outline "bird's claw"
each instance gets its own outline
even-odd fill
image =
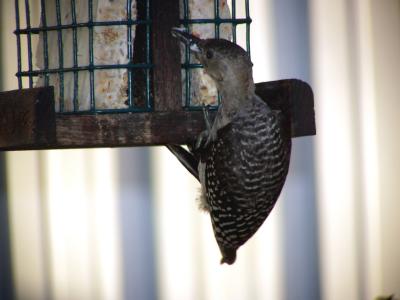
[[[209,107],[211,106],[207,105],[207,107],[203,102],[202,106],[203,116],[205,121],[206,129],[206,130],[210,132],[211,130],[211,122],[209,116]]]
[[[207,130],[205,130],[201,132],[197,138],[195,145],[195,150],[198,150],[202,148],[206,148],[208,146],[209,142],[209,131]]]
[[[203,149],[207,148],[210,144],[210,143],[215,141],[216,139],[216,135],[211,133],[213,132],[211,131],[205,130],[201,132],[197,138],[195,145],[195,150]]]
[[[206,128],[206,130],[202,131],[197,138],[195,145],[195,150],[199,150],[201,148],[207,148],[210,143],[215,140],[215,137],[213,133],[212,135],[212,127],[211,122],[209,118],[209,105],[205,106],[203,103],[202,108],[203,114],[205,122]]]

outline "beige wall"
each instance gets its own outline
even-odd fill
[[[400,0],[338,0],[332,1],[310,0],[310,13],[312,85],[315,93],[317,126],[316,149],[319,247],[322,299],[370,299],[383,294],[400,294],[400,187],[400,117]],[[116,162],[118,150],[100,149],[87,151],[12,152],[7,155],[13,265],[17,296],[21,299],[65,299],[66,295],[84,295],[86,299],[108,299],[123,297],[119,218],[117,192],[119,187]],[[282,246],[282,211],[280,202],[258,234],[240,252],[241,259],[231,269],[217,265],[219,254],[213,239],[208,216],[198,213],[194,200],[198,185],[189,179],[183,169],[165,151],[153,151],[155,186],[155,221],[158,282],[159,293],[163,299],[246,299],[284,299],[285,291]],[[276,53],[269,43],[274,40],[273,1],[252,1],[252,39],[256,81],[276,79]],[[14,1],[0,1],[1,90],[16,89],[16,53],[14,31]],[[107,181],[100,174],[111,174]]]
[[[1,71],[1,77],[2,81],[0,84],[0,90],[8,90],[13,89],[17,87],[17,83],[16,78],[14,75],[17,71],[17,61],[16,42],[15,37],[12,32],[13,32],[15,28],[14,9],[14,1],[0,1],[0,11],[1,17],[0,21],[1,35],[1,55],[0,59]]]
[[[400,168],[400,0],[387,0],[385,1],[371,1],[373,32],[375,71],[376,84],[375,88],[377,124],[377,138],[379,161],[379,167],[378,171],[380,175],[379,198],[381,206],[380,214],[381,224],[382,285],[381,289],[385,293],[391,293],[395,292],[398,297],[400,293],[400,245],[399,241],[400,235]]]
[[[400,84],[400,0],[379,1],[347,0],[329,1],[311,0],[311,20],[313,84],[316,102],[317,134],[317,165],[321,271],[323,299],[372,299],[379,295],[400,294],[400,246],[398,242],[400,229],[400,191],[398,187],[400,175]]]

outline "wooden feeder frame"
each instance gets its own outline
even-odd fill
[[[190,143],[205,127],[202,111],[186,110],[182,105],[182,90],[180,49],[177,40],[171,38],[170,29],[179,25],[179,0],[170,1],[158,0],[153,0],[151,12],[152,24],[153,74],[152,87],[154,102],[153,112],[112,113],[108,114],[64,114],[56,113],[54,107],[54,87],[33,88],[10,91],[0,93],[0,150],[31,150],[77,148],[142,146]],[[278,109],[289,115],[292,126],[292,137],[315,135],[314,107],[312,90],[305,82],[294,79],[275,81],[256,84],[256,93],[270,105],[272,109]]]

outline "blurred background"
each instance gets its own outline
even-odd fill
[[[314,90],[317,126],[317,136],[294,139],[289,175],[280,199],[270,216],[254,237],[239,250],[237,262],[233,266],[219,265],[220,254],[213,236],[209,217],[199,211],[195,200],[199,186],[167,150],[161,147],[141,148],[40,151],[28,151],[0,153],[0,299],[297,299],[373,299],[379,295],[400,294],[400,0],[345,0],[266,0],[251,2],[251,43],[255,82],[297,77],[310,83]],[[15,90],[17,67],[14,12],[14,1],[0,1],[0,90]]]

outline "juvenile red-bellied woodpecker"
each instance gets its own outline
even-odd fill
[[[289,166],[291,146],[290,126],[281,112],[273,110],[261,99],[256,95],[252,74],[252,64],[246,51],[230,41],[219,39],[200,39],[179,28],[172,28],[172,34],[188,46],[203,66],[205,71],[215,82],[221,97],[221,102],[214,120],[211,125],[205,112],[205,119],[207,129],[199,135],[195,147],[189,152],[177,145],[167,146],[185,166],[201,182],[203,206],[210,214],[215,237],[222,255],[221,263],[233,264],[236,259],[236,251],[242,245],[255,233],[265,220],[276,203],[285,181]]]

